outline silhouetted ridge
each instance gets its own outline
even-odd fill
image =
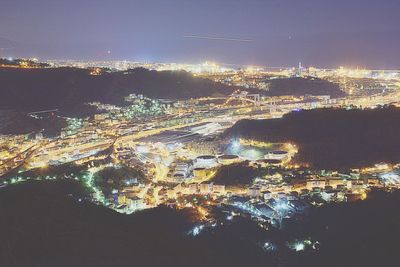
[[[341,91],[339,85],[326,80],[310,77],[293,77],[291,78],[285,78],[271,79],[269,83],[269,89],[266,95],[273,96],[292,95],[292,96],[315,95],[328,95],[334,98],[346,96],[345,92]]]
[[[81,107],[84,102],[98,101],[111,104],[124,104],[124,97],[132,93],[142,94],[152,98],[161,98],[184,99],[208,96],[216,94],[230,95],[235,89],[232,87],[203,78],[195,77],[189,73],[182,71],[155,71],[139,68],[123,72],[104,73],[100,75],[90,75],[90,70],[73,68],[53,68],[31,69],[9,68],[0,68],[0,109],[15,109],[27,111],[46,109],[61,108],[68,110]]]
[[[260,120],[241,120],[225,132],[226,136],[237,136],[273,142],[293,142],[299,146],[299,152],[295,160],[301,163],[308,163],[317,168],[340,168],[363,167],[382,162],[396,163],[400,162],[400,108],[389,107],[369,110],[321,109],[288,113],[282,119]]]

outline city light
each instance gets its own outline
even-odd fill
[[[0,58],[0,266],[222,266],[342,266],[400,266],[397,250],[400,189],[400,0],[364,1],[181,1],[177,0],[129,1],[62,1],[52,4],[24,0],[1,3]]]
[[[303,251],[305,249],[305,245],[302,243],[298,243],[294,245],[294,249],[297,251]]]
[[[190,230],[188,234],[193,236],[197,236],[201,233],[204,228],[204,225],[199,225],[195,226],[191,231]]]

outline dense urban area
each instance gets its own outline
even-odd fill
[[[7,103],[18,101],[18,96],[12,93],[12,87],[3,89],[3,109],[0,113],[0,192],[28,184],[46,181],[77,183],[85,189],[85,194],[71,194],[75,202],[93,203],[123,214],[140,214],[150,209],[161,209],[169,216],[168,210],[190,213],[191,223],[185,234],[190,238],[200,238],[203,234],[228,225],[234,220],[245,220],[256,224],[261,231],[280,231],[288,221],[303,217],[317,207],[365,201],[378,191],[393,192],[400,186],[400,146],[395,144],[400,133],[400,71],[340,68],[326,69],[310,67],[272,68],[257,66],[226,66],[211,62],[200,64],[148,63],[121,61],[88,62],[55,60],[40,62],[36,59],[9,59],[0,59],[0,76],[9,77],[8,85],[33,72],[60,83],[64,73],[79,73],[76,82],[70,80],[71,86],[82,86],[93,83],[102,86],[109,83],[120,88],[116,97],[110,100],[101,88],[96,96],[63,97],[74,102],[72,106],[80,108],[78,113],[65,109],[65,103],[41,103],[29,91],[36,81],[31,79],[19,89],[21,94],[28,93],[33,97],[23,101],[36,102],[27,109],[7,107]],[[286,248],[296,253],[318,251],[324,244],[319,240],[310,237],[286,242]],[[273,253],[280,247],[271,240],[266,239],[256,245],[267,253]],[[43,83],[38,85],[55,98],[59,93],[56,89]],[[196,85],[189,90],[200,89],[189,96],[180,92],[186,84]],[[146,77],[157,77],[168,85],[146,83]]]

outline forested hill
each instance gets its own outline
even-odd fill
[[[305,163],[317,168],[337,169],[361,167],[366,167],[381,162],[400,163],[400,143],[397,139],[400,135],[400,108],[391,107],[368,110],[323,109],[305,110],[290,113],[279,119],[261,120],[243,120],[238,122],[224,133],[228,137],[242,137],[273,142],[292,142],[298,146],[299,152],[295,159],[299,163]]]
[[[47,68],[33,69],[11,68],[0,68],[0,109],[14,109],[27,111],[78,106],[85,102],[96,101],[112,104],[122,104],[124,97],[132,93],[145,95],[151,98],[161,98],[184,99],[222,94],[227,95],[231,94],[235,88],[206,79],[195,77],[189,73],[182,71],[164,71],[160,72],[139,68],[123,72],[105,72],[100,75],[90,75],[90,70],[74,68]]]
[[[312,77],[293,77],[289,78],[282,78],[274,79],[270,80],[269,85],[269,89],[266,94],[270,96],[274,96],[291,95],[295,96],[312,95],[328,95],[334,98],[338,97],[342,97],[346,95],[340,88],[339,85],[326,80],[321,79]]]
[[[343,96],[344,94],[337,85],[324,80],[307,78],[292,78],[271,80],[269,91],[263,91],[256,89],[245,89],[222,84],[205,78],[195,77],[186,71],[153,71],[142,68],[118,72],[107,72],[103,70],[100,75],[91,75],[91,69],[68,68],[13,68],[1,67],[0,72],[0,109],[11,109],[19,111],[32,111],[48,109],[81,109],[84,102],[98,101],[111,104],[124,104],[123,98],[131,93],[142,94],[151,98],[185,99],[219,95],[228,95],[237,89],[243,89],[250,92],[273,96],[282,95],[331,95],[332,97]]]

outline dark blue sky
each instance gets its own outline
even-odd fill
[[[148,0],[144,1],[126,0],[71,0],[67,1],[49,0],[0,0],[0,56],[35,56],[40,58],[109,59],[192,62],[211,60],[227,63],[278,66],[296,65],[299,60],[305,65],[328,66],[348,65],[381,68],[400,68],[400,0],[211,0]],[[251,42],[183,38],[188,35],[251,39]]]

